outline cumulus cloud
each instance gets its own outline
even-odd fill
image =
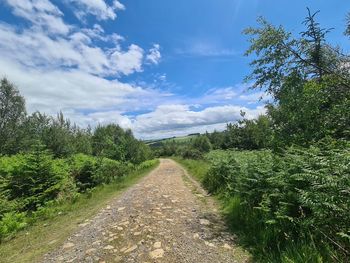
[[[112,5],[108,5],[104,0],[66,0],[71,4],[72,4],[76,7],[74,12],[76,16],[80,19],[85,19],[85,17],[89,14],[94,15],[99,20],[105,20],[110,19],[114,20],[117,16],[116,12],[119,10],[123,10],[126,8],[123,4],[116,0],[114,0]]]
[[[113,80],[109,80],[78,70],[73,71],[55,70],[46,71],[38,69],[30,69],[7,60],[0,60],[0,75],[4,75],[15,82],[21,93],[25,96],[30,112],[38,110],[50,114],[54,114],[61,110],[66,111],[70,109],[74,109],[78,111],[87,109],[91,111],[103,111],[111,108],[118,107],[124,110],[128,107],[133,105],[138,97],[143,97],[148,98],[156,95],[153,90],[148,91],[139,87]]]
[[[133,127],[136,133],[157,137],[170,133],[179,135],[190,130],[203,130],[203,127],[214,127],[223,129],[228,122],[234,122],[241,119],[240,112],[242,111],[246,112],[246,118],[251,119],[265,112],[264,107],[256,107],[255,109],[251,109],[235,105],[231,105],[208,107],[198,111],[191,110],[190,105],[160,105],[152,112],[140,115],[136,117],[133,123]]]
[[[232,101],[237,98],[246,101],[253,98],[238,95],[235,87],[213,88],[195,100],[160,90],[151,86],[120,82],[121,76],[143,71],[145,66],[151,64],[158,65],[162,57],[159,44],[155,44],[148,51],[135,44],[125,44],[125,39],[117,33],[107,34],[99,23],[85,24],[79,26],[66,23],[63,12],[49,0],[4,0],[14,15],[26,19],[29,23],[21,27],[0,22],[0,77],[5,76],[15,83],[26,99],[28,112],[40,111],[53,116],[60,111],[73,121],[82,126],[102,124],[113,122],[125,128],[131,128],[139,138],[155,138],[186,134],[193,132],[200,132],[224,129],[226,123],[241,119],[240,110],[246,111],[248,118],[253,118],[265,111],[260,107],[251,108],[239,106]],[[82,18],[92,14],[99,20],[115,19],[117,11],[126,8],[118,1],[108,2],[101,0],[64,0],[74,6],[73,11]],[[167,74],[157,74],[155,83],[164,85],[167,81]],[[200,52],[210,54],[210,48],[202,46]]]
[[[56,34],[67,34],[70,30],[71,27],[69,25],[65,24],[62,18],[63,14],[59,9],[48,0],[4,0],[7,5],[10,6],[14,15],[24,18],[32,22],[35,28],[44,29],[46,32]]]
[[[144,54],[143,49],[134,44],[130,45],[127,50],[123,50],[117,43],[114,48],[108,49],[103,49],[92,44],[94,31],[97,35],[96,29],[87,34],[85,30],[72,33],[65,37],[61,37],[57,36],[53,38],[43,32],[31,28],[25,29],[20,32],[14,27],[6,24],[0,24],[0,55],[10,58],[24,65],[33,67],[56,68],[77,68],[86,72],[103,76],[108,76],[122,74],[127,75],[136,72],[141,71]],[[122,39],[114,34],[111,38],[118,39]]]
[[[160,45],[158,44],[154,44],[152,48],[150,49],[148,55],[147,53],[146,59],[149,63],[156,64],[158,64],[160,62],[161,56],[160,49]]]
[[[143,53],[144,53],[143,49],[136,45],[132,44],[127,51],[122,51],[118,49],[114,51],[111,55],[111,62],[112,69],[116,71],[116,72],[120,72],[126,75],[128,75],[136,71],[136,72],[140,72],[142,69],[141,67],[143,59]]]

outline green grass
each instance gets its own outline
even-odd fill
[[[179,157],[173,157],[172,159],[180,164],[188,171],[190,175],[196,179],[197,181],[201,183],[210,166],[207,161],[201,160],[184,159]]]
[[[55,211],[61,211],[54,216],[45,220],[40,220],[17,234],[13,239],[3,242],[0,246],[0,262],[7,263],[12,262],[37,262],[47,252],[61,245],[68,236],[72,234],[79,224],[92,217],[113,198],[119,195],[127,188],[134,184],[140,179],[156,167],[159,163],[159,160],[154,166],[134,172],[129,175],[124,177],[121,181],[107,185],[95,188],[91,193],[81,196],[73,203],[64,203],[55,208]]]

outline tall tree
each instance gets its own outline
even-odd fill
[[[275,145],[282,146],[293,144],[297,144],[306,146],[327,136],[335,138],[349,138],[350,132],[349,126],[350,116],[348,109],[350,104],[350,78],[349,69],[350,61],[349,56],[343,55],[339,48],[331,46],[327,41],[326,37],[330,29],[323,29],[316,20],[317,12],[313,14],[308,10],[308,14],[303,23],[307,28],[297,37],[288,32],[281,26],[275,27],[262,18],[257,19],[260,24],[260,28],[249,28],[244,32],[250,36],[250,46],[245,55],[255,55],[251,65],[253,69],[247,80],[254,81],[253,88],[261,88],[273,95],[274,101],[268,105],[268,113],[271,119],[275,134],[274,139]]]
[[[17,148],[16,143],[17,133],[17,129],[21,124],[26,116],[25,101],[23,97],[19,93],[18,89],[4,77],[0,82],[0,154],[7,154],[11,153],[16,152]]]

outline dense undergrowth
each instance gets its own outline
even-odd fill
[[[309,148],[291,147],[280,153],[274,153],[270,150],[250,151],[213,151],[206,155],[206,161],[211,165],[205,174],[196,172],[196,167],[205,172],[202,161],[190,160],[179,160],[183,165],[198,179],[209,192],[217,196],[222,203],[223,211],[232,230],[240,236],[240,241],[250,249],[258,262],[346,262],[350,245],[350,197],[350,148],[348,142],[339,142],[334,144],[326,143],[320,143]]]
[[[121,162],[103,157],[95,157],[82,154],[76,154],[64,159],[54,159],[52,155],[40,146],[29,153],[2,157],[0,159],[0,213],[1,217],[0,224],[0,239],[5,240],[13,236],[15,233],[39,220],[46,219],[54,216],[61,212],[62,204],[73,203],[80,198],[81,195],[87,196],[91,195],[91,191],[98,186],[113,183],[118,183],[131,173],[136,171],[143,170],[155,165],[156,160],[151,160],[136,164],[125,162]]]

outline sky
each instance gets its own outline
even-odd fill
[[[306,7],[319,12],[318,19],[323,27],[334,28],[329,35],[329,40],[334,44],[347,48],[350,40],[344,36],[346,14],[350,11],[350,1],[346,0],[181,0],[173,1],[153,0],[0,0],[0,77],[6,77],[15,84],[25,98],[28,112],[39,111],[53,116],[62,111],[67,118],[83,127],[112,123],[132,129],[136,137],[142,139],[152,139],[185,135],[192,133],[226,129],[226,123],[239,120],[241,111],[246,112],[246,118],[254,118],[265,112],[264,102],[270,98],[262,91],[249,89],[250,83],[244,83],[244,77],[250,73],[249,63],[252,59],[243,55],[249,44],[242,31],[249,26],[256,26],[257,17],[262,16],[275,25],[282,25],[295,35],[304,30],[302,22],[307,13]]]

